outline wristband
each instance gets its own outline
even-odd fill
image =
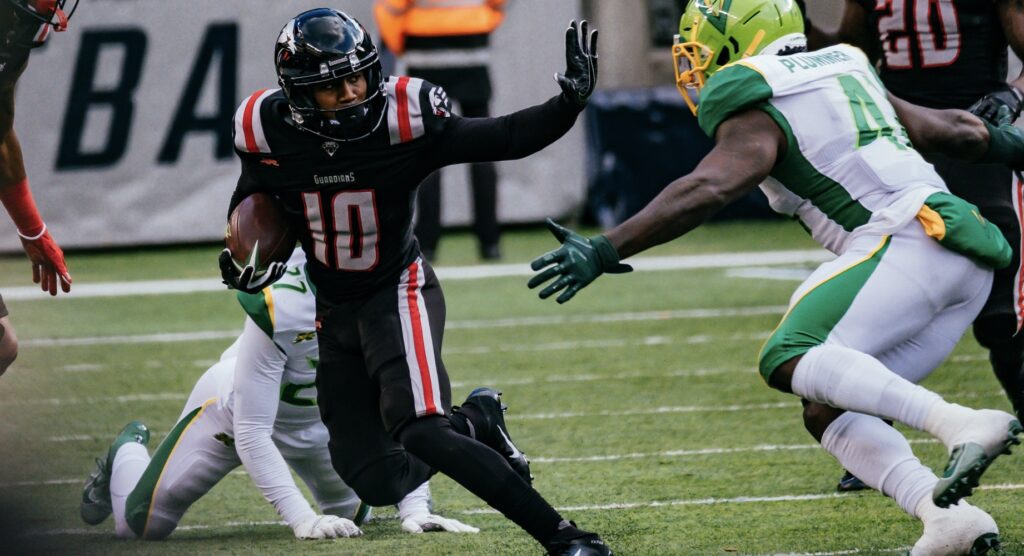
[[[44,222],[43,225],[42,230],[37,234],[33,236],[30,236],[23,234],[19,231],[17,233],[19,237],[27,241],[32,241],[40,239],[46,232],[46,226]]]
[[[34,201],[29,185],[28,177],[20,181],[0,188],[0,200],[16,226],[21,237],[28,238],[34,236],[39,237],[45,230],[45,226]]]

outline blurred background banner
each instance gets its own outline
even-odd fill
[[[254,90],[276,86],[272,55],[277,32],[289,18],[304,10],[325,5],[346,11],[361,21],[378,40],[369,0],[339,2],[248,0],[83,0],[68,32],[54,36],[45,47],[35,51],[19,83],[16,124],[33,189],[43,217],[63,248],[164,244],[219,240],[223,235],[227,204],[240,168],[232,150],[231,120],[238,103]],[[564,68],[564,30],[570,19],[581,17],[579,1],[518,0],[510,3],[506,22],[493,36],[492,76],[495,92],[491,113],[502,114],[542,102],[559,91],[551,76]],[[567,137],[527,160],[500,165],[499,217],[502,222],[530,222],[570,213],[582,204],[585,190],[582,125],[578,125]],[[470,216],[466,166],[446,169],[443,221],[447,225],[466,224]],[[20,250],[13,225],[4,218],[0,222],[0,251]]]

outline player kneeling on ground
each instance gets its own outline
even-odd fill
[[[146,448],[150,434],[145,425],[136,421],[125,426],[85,485],[80,509],[83,520],[96,526],[113,511],[118,537],[156,540],[172,534],[184,512],[227,474],[241,464],[264,495],[301,540],[361,536],[359,526],[370,510],[333,470],[327,445],[329,433],[321,421],[316,401],[315,376],[318,348],[314,325],[315,299],[306,282],[304,254],[297,249],[282,280],[263,292],[237,295],[248,315],[242,335],[196,383],[179,420],[150,458]],[[397,504],[403,529],[413,533],[431,531],[478,532],[476,528],[431,513],[429,485],[424,483]],[[294,483],[289,467],[307,484],[324,516],[316,514]]]
[[[793,0],[692,0],[683,15],[674,53],[679,90],[716,146],[690,174],[671,183],[640,213],[600,237],[585,238],[553,223],[549,225],[564,245],[532,262],[539,274],[529,281],[530,288],[555,278],[540,294],[543,299],[562,290],[557,301],[564,302],[604,272],[629,271],[619,260],[689,232],[720,208],[761,184],[775,210],[799,219],[818,242],[838,256],[820,266],[793,294],[788,312],[759,355],[761,374],[772,387],[803,397],[814,436],[842,465],[924,523],[924,533],[912,549],[912,555],[984,554],[999,544],[997,525],[987,513],[964,502],[989,464],[1018,440],[1022,427],[1015,417],[1002,411],[972,409],[944,401],[939,395],[916,385],[947,357],[986,301],[993,271],[1010,263],[1011,249],[996,227],[978,215],[976,207],[953,195],[915,149],[940,151],[974,161],[1002,162],[1024,168],[1024,137],[1009,124],[1008,110],[997,127],[961,110],[938,111],[917,107],[887,95],[862,50],[845,44],[807,53],[802,17]],[[942,440],[951,455],[941,479],[916,459],[907,438],[881,420],[890,418]]]

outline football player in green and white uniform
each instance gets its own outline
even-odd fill
[[[328,450],[328,432],[321,419],[316,401],[315,374],[319,348],[314,326],[315,300],[305,275],[305,257],[300,248],[295,250],[283,279],[258,293],[237,295],[248,316],[241,336],[197,382],[179,419],[151,457],[146,449],[150,431],[138,421],[126,425],[85,485],[80,509],[83,520],[95,526],[113,512],[118,537],[154,540],[170,536],[187,509],[232,470],[242,464],[258,488],[300,540],[361,536],[359,526],[370,510],[335,473]],[[476,528],[432,514],[428,482],[423,484],[397,504],[403,529],[410,532],[436,531],[477,532]],[[322,514],[315,512],[294,483],[289,467],[308,485]]]
[[[818,414],[811,432],[841,464],[923,522],[924,532],[912,554],[983,554],[999,544],[997,525],[987,513],[964,502],[991,461],[1017,442],[1022,427],[1015,417],[1002,411],[976,410],[953,404],[917,384],[949,354],[987,299],[994,269],[1009,264],[1011,252],[1005,238],[969,204],[952,194],[917,150],[942,152],[974,161],[1000,161],[1017,168],[1024,166],[1024,140],[1005,110],[997,127],[959,110],[938,111],[914,106],[887,95],[863,52],[846,44],[807,53],[802,16],[793,0],[692,0],[684,12],[674,50],[677,85],[705,131],[717,144],[692,173],[673,182],[640,213],[603,235],[586,238],[548,221],[562,247],[535,260],[530,288],[555,279],[539,293],[542,299],[559,292],[558,302],[565,302],[602,273],[631,270],[619,260],[685,234],[729,202],[761,184],[776,211],[795,217],[837,258],[820,266],[793,294],[788,311],[761,351],[759,368],[768,385],[805,399],[805,412]],[[931,434],[947,446],[951,456],[941,479],[917,459],[904,436],[881,419],[891,419]]]

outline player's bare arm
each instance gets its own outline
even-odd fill
[[[888,96],[916,149],[923,152],[934,152],[972,162],[1004,164],[1016,170],[1024,170],[1024,133],[1013,125],[1014,116],[1010,107],[1005,105],[998,107],[992,122],[967,111],[953,109],[947,110],[936,110],[918,106],[889,94]]]
[[[674,239],[692,230],[708,219],[723,207],[749,192],[767,177],[775,163],[785,152],[785,136],[768,115],[759,110],[751,110],[732,117],[721,125],[716,133],[716,146],[691,173],[672,182],[639,213],[605,234],[622,258],[626,258],[654,246]]]
[[[887,98],[895,109],[900,120],[906,129],[914,147],[921,152],[942,154],[952,157],[973,161],[980,159],[988,150],[989,132],[980,118],[964,110],[952,109],[941,110],[918,106],[888,93]]]
[[[720,209],[760,184],[769,174],[777,161],[785,154],[786,142],[782,131],[768,115],[758,110],[749,110],[728,118],[716,131],[716,146],[691,173],[672,182],[640,212],[604,235],[585,238],[548,220],[548,226],[563,246],[534,260],[531,267],[539,272],[529,281],[528,286],[534,288],[554,278],[538,295],[543,299],[560,292],[557,302],[564,303],[601,274],[628,272],[632,268],[618,261],[654,246],[674,239],[697,227]]]

